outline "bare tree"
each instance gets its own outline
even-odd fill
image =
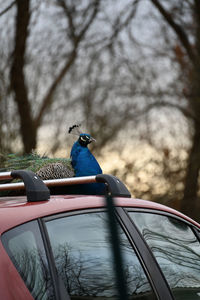
[[[34,125],[34,121],[31,114],[31,106],[28,98],[28,94],[27,87],[25,81],[24,71],[25,57],[26,43],[28,36],[28,29],[30,18],[30,0],[26,0],[24,1],[16,1],[17,8],[16,23],[15,43],[13,55],[13,61],[11,71],[11,85],[13,90],[15,94],[14,98],[17,105],[20,118],[21,130],[22,137],[24,145],[24,149],[27,154],[29,152],[36,147],[36,128]]]
[[[31,11],[30,6],[30,0],[25,1],[16,1],[17,8],[15,34],[15,39],[13,55],[13,60],[10,74],[11,82],[11,87],[14,93],[14,98],[17,105],[20,118],[20,127],[24,148],[24,152],[29,153],[31,150],[36,148],[37,140],[37,133],[38,129],[41,125],[44,116],[51,106],[54,98],[54,94],[57,88],[75,61],[78,55],[78,49],[80,44],[84,39],[87,32],[94,21],[99,10],[99,0],[95,0],[92,4],[88,3],[79,16],[83,22],[75,23],[77,13],[75,3],[74,4],[69,1],[57,1],[57,4],[64,13],[68,24],[66,34],[70,41],[71,48],[63,62],[59,70],[55,75],[42,100],[36,116],[33,116],[32,112],[33,110],[33,99],[30,99],[28,89],[28,84],[25,72],[24,71],[26,64],[25,58],[26,54],[27,41],[29,37],[29,29]],[[85,22],[84,15],[87,12],[88,17]]]
[[[47,136],[49,152],[55,153],[67,139],[63,129],[65,123],[85,120],[86,127],[98,140],[95,150],[100,155],[100,149],[116,141],[112,146],[117,148],[130,138],[129,147],[134,139],[142,139],[155,146],[163,155],[160,162],[164,181],[168,183],[169,188],[164,196],[170,191],[178,192],[170,178],[176,177],[177,186],[182,186],[179,196],[183,198],[182,210],[193,217],[198,205],[198,183],[200,163],[200,149],[199,102],[200,94],[199,85],[200,47],[199,42],[200,28],[199,0],[180,1],[153,0],[149,1],[127,0],[117,7],[114,1],[85,1],[82,6],[79,1],[64,0],[45,3],[43,11],[38,1],[12,1],[0,13],[0,18],[16,8],[15,37],[12,52],[10,79],[11,93],[7,96],[14,99],[20,120],[20,129],[25,152],[29,152],[37,146],[39,128],[45,125],[51,133],[51,140],[55,140],[51,147]],[[192,128],[191,148],[189,153],[187,166],[172,155],[173,151],[167,144],[167,135],[160,140],[161,147],[155,137],[159,127],[158,122],[160,114],[165,115],[165,108],[169,108],[179,119],[181,113],[188,122],[188,128]],[[124,175],[125,179],[128,171],[134,171],[126,161]],[[173,173],[173,164],[180,165],[180,172]],[[152,195],[153,186],[149,184],[148,191]],[[179,130],[174,139],[184,134]],[[43,23],[36,26],[40,19],[41,14]],[[52,21],[46,25],[46,16]],[[185,176],[184,191],[183,190],[183,176]],[[168,65],[168,70],[164,69],[163,65]],[[148,18],[144,19],[144,10]],[[155,121],[150,124],[148,118]],[[2,133],[3,141],[6,133]],[[173,199],[172,192],[169,198]],[[145,127],[146,133],[142,133]],[[148,32],[149,27],[153,30]]]
[[[182,201],[182,211],[190,215],[194,215],[194,211],[198,211],[199,205],[199,200],[197,195],[198,189],[198,182],[200,166],[200,87],[199,85],[200,77],[200,3],[198,0],[188,1],[177,1],[176,3],[156,0],[151,0],[152,3],[157,9],[164,19],[168,26],[167,31],[172,30],[177,38],[177,42],[174,48],[175,55],[180,67],[180,72],[185,75],[182,77],[183,81],[184,89],[183,88],[184,95],[188,102],[188,109],[191,113],[193,126],[193,135],[191,149],[188,158],[188,163],[185,181],[184,195]]]

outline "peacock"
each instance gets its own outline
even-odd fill
[[[69,128],[68,133],[78,135],[78,139],[74,144],[71,150],[71,154],[70,154],[72,166],[74,168],[75,176],[76,177],[86,176],[90,176],[100,174],[102,174],[102,170],[99,164],[96,159],[88,148],[88,145],[95,140],[90,134],[81,132],[80,127],[82,125],[78,124],[80,125],[73,125],[73,126]],[[84,189],[84,195],[85,193],[90,194],[103,194],[105,191],[105,185],[100,183],[94,183],[90,184],[87,184],[83,186],[80,186],[82,192]]]
[[[102,170],[99,164],[96,159],[90,151],[87,146],[92,142],[96,140],[90,136],[92,135],[78,131],[79,138],[78,139],[74,144],[71,150],[71,155],[70,153],[71,161],[72,165],[74,169],[76,177],[87,176],[93,175],[102,174]],[[81,127],[79,125],[72,125],[74,126],[70,127],[68,132],[73,134],[77,134],[77,128]]]
[[[77,141],[72,146],[70,158],[50,158],[46,156],[40,156],[34,152],[30,154],[22,156],[23,155],[11,154],[6,155],[0,154],[0,172],[10,171],[14,170],[25,169],[32,171],[38,175],[42,180],[55,179],[75,177],[96,175],[102,173],[101,167],[99,165],[97,161],[90,151],[87,146],[93,141],[96,141],[89,135],[91,134],[82,133],[80,129],[80,125],[74,125],[69,128],[68,132],[79,136]],[[54,188],[51,188],[51,194],[61,193],[84,194],[104,194],[105,185],[100,183],[93,183],[91,184],[79,185]]]

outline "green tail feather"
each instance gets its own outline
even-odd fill
[[[26,169],[34,172],[44,180],[47,179],[51,179],[69,177],[74,177],[74,172],[71,163],[70,159],[60,158],[49,158],[45,156],[40,156],[34,153],[28,155],[22,156],[16,154],[0,155],[0,172],[12,171],[13,170]]]

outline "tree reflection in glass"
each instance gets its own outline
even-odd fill
[[[56,263],[57,270],[63,281],[72,299],[91,299],[95,298],[104,299],[118,299],[116,286],[109,235],[109,231],[106,219],[106,213],[92,213],[77,215],[61,218],[47,222],[47,227]],[[130,299],[134,299],[135,296],[138,299],[156,299],[153,294],[144,272],[138,259],[135,254],[122,230],[120,228],[120,236],[122,244],[122,249],[124,261],[124,266]]]
[[[199,242],[192,230],[189,226],[181,221],[171,217],[168,217],[151,213],[129,212],[132,219],[140,231],[150,247],[162,270],[169,284],[172,289],[176,299],[193,299],[191,300],[199,299],[200,285],[200,247]]]
[[[39,300],[51,300],[55,299],[47,261],[43,244],[37,222],[33,221],[19,226],[5,233],[2,237],[2,241],[10,257],[31,293],[34,299]]]

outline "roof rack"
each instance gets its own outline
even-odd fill
[[[16,170],[18,171],[6,172],[0,172],[0,180],[8,180],[18,178],[22,179],[23,182],[12,183],[8,183],[0,184],[0,191],[9,190],[18,190],[25,189],[27,196],[27,201],[31,202],[48,200],[50,198],[50,194],[49,190],[46,186],[54,186],[65,185],[82,184],[99,182],[100,183],[104,183],[108,186],[107,193],[105,198],[108,210],[108,216],[110,233],[112,246],[113,246],[114,262],[118,288],[120,297],[118,298],[124,300],[128,299],[127,294],[126,283],[124,274],[122,257],[121,250],[119,246],[121,244],[120,242],[115,212],[115,208],[112,196],[131,197],[131,195],[123,183],[119,179],[114,176],[105,174],[101,174],[94,176],[81,177],[50,180],[42,181],[36,174],[31,171],[23,170]]]
[[[8,172],[4,172],[0,173],[0,180],[4,180],[13,179],[17,178],[22,179],[23,182],[15,183],[10,183],[0,184],[0,191],[7,190],[21,190],[25,189],[26,190],[27,200],[29,202],[41,201],[48,200],[50,197],[50,192],[46,185],[43,182],[36,174],[31,171],[23,170],[15,170],[17,171]]]
[[[23,170],[16,170],[18,171],[6,172],[0,172],[0,180],[6,180],[10,179],[19,178],[24,182],[8,183],[0,184],[0,191],[11,190],[21,190],[26,189],[27,200],[28,202],[49,200],[50,196],[50,192],[47,187],[63,186],[70,185],[83,184],[99,182],[100,183],[104,183],[108,186],[107,191],[108,195],[111,195],[117,197],[131,197],[130,193],[126,187],[119,179],[112,175],[101,174],[94,176],[76,177],[59,179],[45,180],[41,180],[36,174],[31,171]]]

